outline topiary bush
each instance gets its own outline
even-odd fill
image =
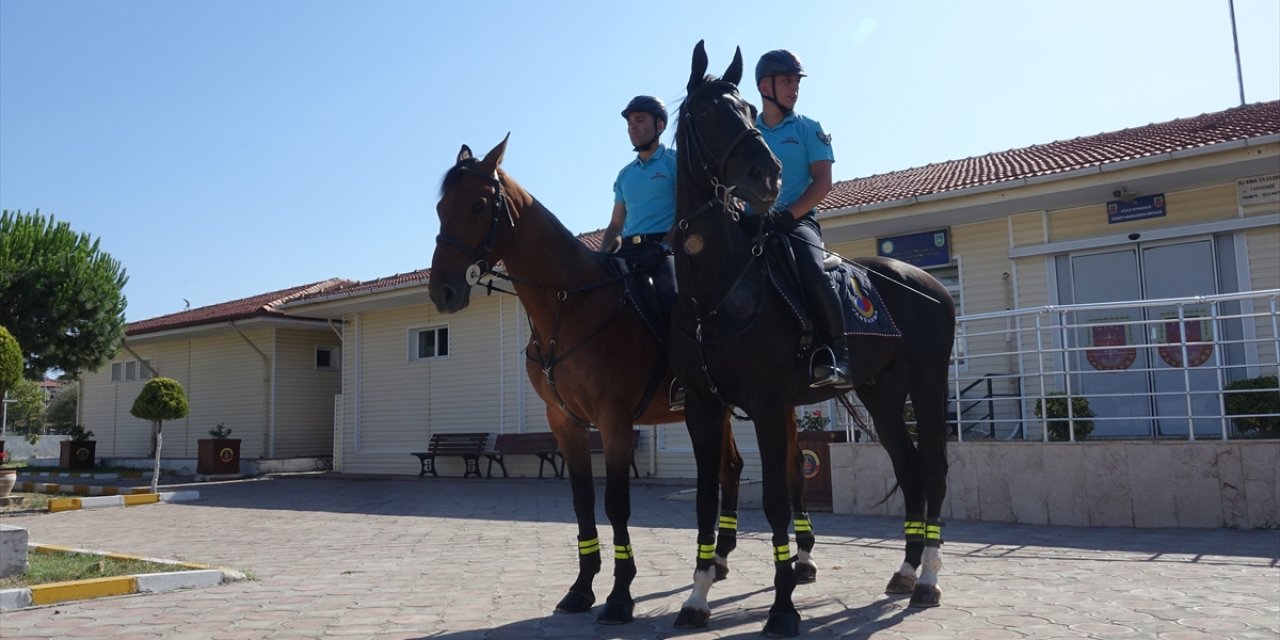
[[[185,391],[179,382],[171,378],[157,377],[148,381],[133,404],[130,411],[133,416],[152,422],[155,437],[154,466],[151,487],[152,494],[157,491],[162,443],[162,421],[184,418],[188,414],[189,406]]]
[[[21,348],[17,341],[4,326],[0,326],[0,396],[15,386],[21,378],[24,370],[24,361]]]
[[[1066,441],[1070,440],[1069,423],[1074,421],[1075,439],[1080,440],[1088,439],[1094,428],[1094,422],[1090,418],[1096,417],[1092,411],[1087,398],[1078,396],[1071,397],[1071,420],[1068,420],[1068,398],[1064,392],[1051,393],[1043,400],[1037,400],[1034,411],[1036,418],[1046,418],[1050,441]]]
[[[1233,381],[1224,387],[1224,401],[1227,416],[1266,414],[1273,415],[1261,417],[1241,417],[1231,419],[1241,434],[1250,437],[1280,437],[1280,406],[1280,387],[1277,376],[1260,376],[1258,377]]]

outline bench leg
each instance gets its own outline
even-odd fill
[[[420,459],[421,463],[421,470],[418,477],[422,478],[429,474],[435,477],[439,477],[434,467],[434,456],[431,457],[423,457]]]
[[[492,466],[496,461],[500,467],[504,478],[508,478],[508,473],[505,467],[503,454],[491,455],[486,454],[488,461],[486,477],[492,478]]]
[[[478,470],[478,454],[464,456],[466,466],[466,470],[464,474],[464,478],[474,476],[478,478],[484,478],[483,474]]]

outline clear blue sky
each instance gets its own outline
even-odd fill
[[[1236,107],[1238,99],[1227,0],[934,1],[732,2],[339,2],[308,0],[124,1],[0,0],[0,207],[51,214],[96,237],[127,269],[130,322],[200,306],[334,277],[366,280],[429,266],[437,225],[434,208],[440,178],[465,142],[481,155],[511,131],[505,167],[577,233],[602,228],[608,220],[616,171],[633,156],[619,111],[635,93],[655,94],[673,104],[683,95],[694,43],[706,39],[713,72],[721,73],[741,45],[749,71],[764,50],[787,47],[800,55],[808,71],[798,110],[820,120],[834,137],[837,181]],[[1280,4],[1273,0],[1236,0],[1247,101],[1280,98]],[[759,103],[754,87],[743,94]]]

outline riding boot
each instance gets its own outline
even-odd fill
[[[832,353],[834,362],[830,363],[821,361],[814,366],[812,387],[832,385],[842,389],[853,388],[849,375],[849,353],[846,340],[843,310],[836,290],[830,279],[824,276],[807,288],[810,306],[814,314],[820,336]]]

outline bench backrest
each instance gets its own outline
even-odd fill
[[[489,434],[485,433],[436,433],[431,436],[428,447],[428,452],[439,454],[464,453],[476,453],[484,450]]]
[[[557,443],[553,434],[549,432],[525,433],[499,434],[496,439],[494,448],[498,451],[507,454],[525,454],[551,452],[557,450]]]

